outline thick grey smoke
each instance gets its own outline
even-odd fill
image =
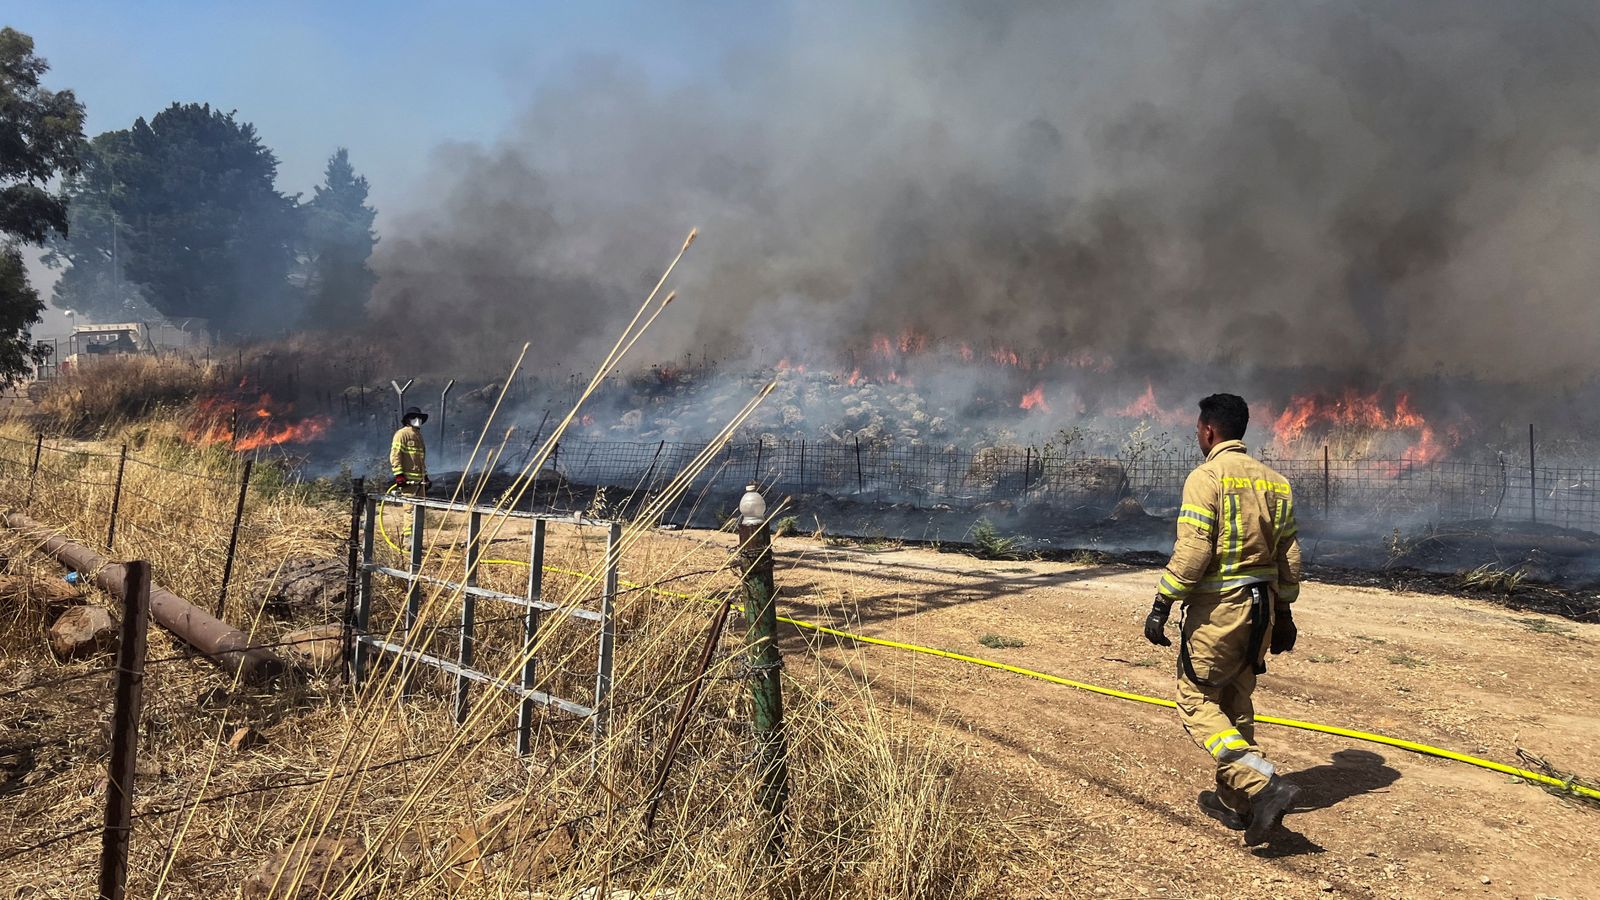
[[[1510,380],[1591,377],[1600,322],[1600,7],[1591,2],[1476,0],[1056,3],[795,4],[779,42],[706,62],[703,85],[661,91],[625,61],[587,61],[544,90],[496,144],[439,149],[433,197],[423,198],[381,245],[376,311],[462,367],[528,338],[545,365],[595,359],[694,224],[702,235],[676,281],[681,297],[642,360],[758,347],[769,357],[866,344],[871,335],[917,329],[937,338],[1112,357],[1121,371],[1218,361],[1242,372],[1285,365],[1328,367],[1385,381],[1437,370]]]

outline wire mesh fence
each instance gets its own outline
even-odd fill
[[[1001,501],[1065,508],[1108,509],[1124,496],[1131,496],[1153,511],[1177,506],[1186,477],[1201,460],[1183,455],[1097,457],[1026,446],[998,446],[976,449],[876,446],[852,442],[758,441],[722,446],[692,485],[691,493],[734,493],[753,481],[777,491],[819,493],[865,501],[974,506]],[[1402,459],[1267,458],[1293,484],[1302,515],[1353,514],[1444,520],[1495,518],[1533,521],[1584,530],[1600,530],[1600,469],[1450,461],[1420,462]],[[570,482],[647,493],[668,481],[707,449],[705,445],[690,443],[564,440],[546,465]]]

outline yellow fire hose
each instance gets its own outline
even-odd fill
[[[1541,773],[1429,745],[1369,732],[1273,716],[1257,715],[1257,722],[1338,736],[1398,748],[1415,753],[1454,761],[1505,774],[1595,800],[1600,800],[1599,790]],[[1000,662],[925,646],[854,633],[807,621],[778,615],[778,621],[798,628],[870,645],[880,646],[942,658],[1006,672],[1118,699],[1175,709],[1174,701],[1114,689]],[[715,599],[619,580],[620,586],[669,598],[715,604]],[[597,580],[595,576],[582,572],[546,565],[543,571],[589,580]],[[378,526],[386,543],[397,552],[404,552],[389,536],[383,522],[382,508],[379,504]],[[490,559],[480,561],[480,565],[530,566],[526,561]]]

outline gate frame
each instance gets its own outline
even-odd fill
[[[388,653],[456,676],[454,716],[458,726],[466,720],[472,682],[498,688],[518,698],[516,750],[522,756],[531,752],[535,705],[553,707],[588,721],[596,749],[607,733],[616,632],[614,613],[620,558],[621,523],[581,516],[525,512],[393,494],[368,494],[362,498],[361,551],[353,627],[352,683],[359,690],[365,681],[369,652]],[[598,662],[592,702],[587,705],[535,689],[538,659],[532,652],[544,612],[594,622],[598,627]],[[550,603],[542,598],[547,524],[607,527],[607,538],[600,610]],[[509,594],[478,587],[476,574],[481,558],[482,519],[484,515],[530,520],[529,573],[525,595]],[[476,604],[479,598],[523,607],[523,664],[517,681],[503,679],[474,668]],[[420,610],[420,596],[423,585],[439,586],[461,597],[461,611],[457,658],[452,660],[406,646]],[[468,514],[466,564],[461,583],[421,573],[425,552],[425,511],[429,509]],[[409,508],[411,527],[408,570],[376,564],[375,543],[379,504]],[[369,632],[373,575],[380,575],[406,583],[404,627],[398,629],[396,644]]]

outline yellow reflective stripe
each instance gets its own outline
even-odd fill
[[[1158,586],[1158,593],[1163,596],[1181,599],[1187,595],[1193,588],[1183,584],[1164,571]]]
[[[1208,533],[1214,530],[1216,522],[1209,509],[1193,504],[1183,504],[1178,515],[1180,521],[1187,520]]]
[[[1280,499],[1277,503],[1277,514],[1276,518],[1277,530],[1277,540],[1278,544],[1297,534],[1297,523],[1294,516],[1292,502],[1287,499]]]
[[[1203,579],[1195,585],[1195,589],[1207,592],[1218,591],[1252,584],[1272,581],[1277,569],[1271,567],[1247,567],[1227,576],[1216,576]]]
[[[1221,543],[1224,549],[1218,572],[1222,576],[1230,576],[1237,570],[1241,562],[1242,546],[1242,530],[1239,518],[1239,497],[1235,494],[1226,494],[1224,498],[1225,512],[1224,529]]]
[[[1226,750],[1240,750],[1246,748],[1250,745],[1236,729],[1228,729],[1212,735],[1205,742],[1206,749],[1215,756],[1219,756]]]

